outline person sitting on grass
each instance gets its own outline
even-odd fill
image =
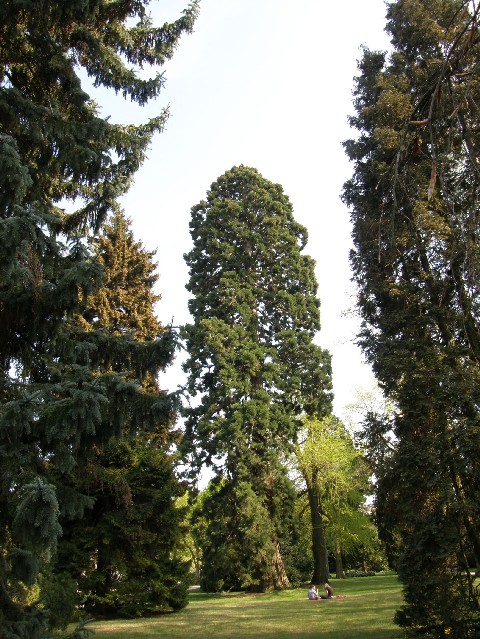
[[[327,583],[326,584],[325,582],[324,587],[326,594],[324,595],[320,595],[320,597],[318,598],[324,599],[328,599],[333,597],[333,590],[331,586]]]
[[[321,597],[318,596],[318,592],[315,586],[316,585],[310,584],[308,592],[308,596],[309,600],[317,600]]]

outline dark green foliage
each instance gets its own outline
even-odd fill
[[[77,583],[71,576],[65,573],[52,573],[46,569],[40,580],[41,594],[41,603],[49,612],[49,618],[52,629],[57,628],[65,630],[72,621],[75,609],[79,602],[79,598],[77,590]]]
[[[166,112],[140,126],[115,125],[99,117],[97,108],[82,88],[76,69],[83,67],[96,85],[110,87],[140,104],[159,94],[164,78],[140,79],[137,71],[146,64],[162,65],[171,55],[181,33],[191,30],[197,7],[196,1],[175,24],[156,29],[151,24],[143,2],[134,0],[82,2],[75,0],[4,0],[0,17],[0,414],[0,637],[44,638],[46,631],[46,616],[35,607],[28,609],[13,600],[17,582],[11,570],[19,568],[19,550],[33,550],[31,567],[54,550],[60,530],[56,514],[71,519],[81,516],[93,499],[72,489],[72,473],[90,463],[96,449],[121,433],[124,424],[137,431],[169,423],[174,409],[171,397],[142,390],[140,381],[125,370],[152,374],[172,359],[175,338],[168,331],[149,343],[140,343],[128,335],[113,335],[79,326],[77,319],[89,296],[101,284],[102,266],[90,252],[86,238],[97,233],[109,212],[117,210],[116,199],[128,189],[133,174],[143,161],[151,136],[162,128]]]
[[[288,579],[284,565],[279,537],[288,539],[288,528],[292,525],[293,493],[285,476],[282,482],[277,481],[272,488],[275,496],[269,501],[277,501],[273,508],[255,481],[244,481],[219,479],[211,482],[209,490],[203,501],[202,515],[207,523],[202,547],[203,555],[201,582],[202,589],[212,592],[226,590],[248,590],[262,592],[274,586],[280,587],[289,582],[272,584],[272,565],[284,579]]]
[[[51,541],[57,539],[61,533],[61,528],[58,522],[59,508],[54,487],[46,482],[40,477],[36,477],[32,482],[23,486],[19,496],[19,502],[12,524],[12,530],[13,534],[23,546],[38,556],[47,555],[56,547]]]
[[[137,616],[158,610],[179,609],[186,604],[188,564],[171,558],[179,536],[182,511],[175,506],[176,498],[185,491],[174,476],[174,458],[168,451],[177,434],[170,430],[172,418],[149,427],[148,432],[142,434],[126,419],[122,425],[123,439],[111,441],[96,448],[95,453],[76,479],[77,489],[95,499],[94,506],[85,513],[81,522],[64,523],[64,540],[60,545],[58,565],[61,570],[68,569],[78,581],[78,587],[86,612],[112,615]],[[144,250],[140,242],[135,242],[128,222],[122,214],[116,213],[95,243],[97,256],[104,269],[104,285],[93,295],[89,296],[85,310],[78,321],[88,331],[102,331],[110,335],[128,335],[131,341],[143,345],[155,342],[165,331],[154,314],[154,303],[158,298],[151,290],[157,278],[152,253]],[[153,371],[143,359],[129,361],[124,377],[141,382],[144,391],[153,397],[161,395],[156,378],[157,373],[168,361],[152,358]],[[110,361],[100,364],[100,370],[111,366]]]
[[[478,8],[462,0],[399,0],[388,5],[388,25],[394,50],[388,61],[382,54],[365,50],[355,91],[356,114],[351,121],[360,133],[357,139],[346,142],[346,151],[355,165],[354,177],[345,185],[344,199],[352,208],[354,247],[352,263],[359,290],[359,305],[363,319],[360,341],[388,398],[395,407],[394,419],[383,424],[377,419],[369,419],[370,440],[376,444],[378,487],[376,516],[384,539],[388,542],[404,586],[406,603],[397,620],[409,629],[437,638],[447,627],[454,637],[474,636],[480,615],[478,596],[468,568],[480,566],[479,489],[480,395],[478,188],[479,110],[480,86],[477,73],[479,55]],[[388,429],[393,425],[394,447],[388,448]]]
[[[313,560],[310,552],[306,551],[309,545],[309,540],[304,538],[299,529],[302,524],[296,517],[293,522],[293,526],[282,539],[281,547],[282,557],[289,582],[292,588],[296,588],[303,587],[306,583],[310,582],[313,570]]]
[[[212,185],[207,198],[192,209],[191,231],[194,247],[186,257],[190,272],[188,288],[192,295],[189,306],[194,321],[184,329],[189,357],[184,369],[189,373],[188,390],[195,399],[187,414],[184,448],[194,464],[208,463],[217,469],[216,492],[209,505],[212,536],[204,553],[204,563],[209,587],[247,587],[261,589],[284,586],[288,583],[281,560],[280,540],[287,525],[286,513],[291,512],[292,489],[282,464],[282,457],[291,449],[299,426],[301,413],[329,411],[331,385],[329,356],[312,341],[319,328],[319,306],[313,260],[302,253],[307,239],[306,230],[294,220],[291,205],[281,188],[265,179],[254,169],[241,166],[228,171]]]
[[[66,527],[65,536],[59,548],[58,565],[75,575],[83,602],[83,608],[90,614],[138,616],[163,610],[178,610],[186,605],[188,563],[172,559],[172,552],[178,539],[182,510],[175,508],[175,500],[183,491],[174,475],[172,459],[158,443],[149,441],[145,436],[110,444],[97,454],[97,458],[86,470],[83,486],[95,496],[95,505],[78,525]]]

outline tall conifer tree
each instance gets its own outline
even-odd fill
[[[114,440],[96,448],[88,466],[80,470],[76,485],[96,499],[92,509],[87,510],[82,520],[64,527],[64,539],[60,541],[58,570],[71,572],[89,613],[136,615],[161,609],[181,608],[187,601],[186,563],[172,560],[172,553],[178,540],[181,511],[174,503],[183,490],[174,473],[174,459],[170,451],[177,434],[171,429],[173,419],[151,426],[146,433],[130,427],[128,420],[123,426],[123,441]],[[154,303],[160,299],[152,290],[158,278],[153,260],[155,253],[145,250],[140,242],[135,241],[129,222],[121,212],[114,214],[95,243],[95,254],[104,268],[103,287],[90,296],[79,322],[85,330],[105,332],[110,335],[123,336],[146,347],[160,338],[165,331],[154,313]],[[139,365],[123,372],[124,378],[139,381],[145,393],[153,396],[160,395],[157,376],[143,367],[143,361],[139,360]],[[158,358],[158,373],[168,363]]]
[[[158,279],[154,260],[155,252],[146,250],[141,243],[135,240],[131,227],[131,222],[121,211],[116,211],[105,225],[100,235],[93,242],[93,252],[103,268],[102,287],[88,298],[87,307],[81,314],[87,330],[93,330],[98,327],[107,328],[110,333],[118,335],[128,334],[137,341],[151,341],[156,339],[164,330],[155,313],[155,304],[160,300],[160,296],[154,293],[154,287]]]
[[[213,183],[206,199],[192,209],[191,231],[194,247],[186,257],[190,272],[188,288],[192,295],[189,307],[194,321],[185,328],[189,358],[185,366],[189,374],[188,391],[199,400],[187,413],[185,444],[198,464],[205,462],[215,468],[217,474],[206,504],[207,518],[211,523],[207,546],[204,550],[204,584],[206,588],[245,587],[263,590],[288,586],[279,544],[291,517],[293,492],[282,461],[295,439],[301,412],[320,413],[329,408],[330,358],[313,340],[320,326],[316,279],[313,260],[303,252],[307,239],[307,230],[294,220],[292,208],[280,185],[269,182],[254,169],[242,166],[230,170]]]
[[[448,634],[454,638],[480,635],[480,607],[470,568],[480,569],[480,446],[480,414],[479,215],[480,84],[478,80],[479,40],[479,6],[465,0],[400,0],[389,4],[387,28],[392,37],[393,52],[388,61],[382,53],[365,51],[355,89],[356,114],[351,121],[360,134],[345,147],[355,167],[354,176],[345,186],[344,199],[352,208],[354,249],[351,260],[359,290],[359,305],[363,318],[361,343],[386,394],[397,408],[393,423],[396,444],[393,454],[380,454],[377,512],[381,533],[396,553],[399,574],[405,588],[406,604],[396,618],[406,628],[427,638]],[[371,418],[369,440],[380,442],[383,436],[377,420]]]
[[[66,480],[75,468],[87,464],[95,447],[121,432],[125,422],[137,430],[168,422],[173,408],[168,396],[148,394],[122,371],[142,366],[153,375],[160,361],[167,362],[172,355],[173,337],[167,332],[147,345],[123,336],[79,329],[76,317],[91,292],[100,284],[102,266],[88,254],[84,237],[98,231],[109,211],[116,210],[118,197],[128,189],[133,175],[142,162],[152,135],[163,127],[166,112],[139,126],[115,125],[100,116],[97,107],[82,89],[77,69],[82,66],[96,85],[113,89],[141,105],[158,95],[164,82],[161,73],[146,81],[137,73],[144,65],[161,65],[170,58],[181,34],[191,30],[198,6],[194,1],[177,22],[154,28],[141,0],[78,2],[74,0],[4,0],[0,18],[0,353],[2,368],[0,383],[0,521],[0,637],[42,638],[46,631],[46,616],[34,606],[24,606],[17,596],[20,583],[33,583],[39,561],[51,555],[61,532],[59,516],[79,517],[91,501],[88,496],[75,493]]]

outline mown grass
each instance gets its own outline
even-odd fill
[[[166,639],[249,639],[261,637],[275,639],[317,639],[322,636],[331,639],[400,639],[402,632],[393,623],[393,615],[401,604],[400,586],[395,575],[380,575],[373,577],[363,577],[332,581],[335,593],[345,595],[343,599],[308,601],[306,588],[268,594],[231,594],[219,595],[196,592],[190,593],[189,606],[177,613],[142,619],[93,622],[87,626],[95,630],[94,639],[147,639],[156,636]]]

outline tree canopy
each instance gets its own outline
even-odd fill
[[[344,200],[352,210],[354,248],[351,261],[359,291],[358,301],[363,320],[360,341],[385,393],[396,408],[393,423],[379,429],[378,419],[369,420],[374,431],[371,440],[381,441],[392,424],[395,443],[394,452],[383,457],[386,465],[379,477],[377,514],[381,532],[395,548],[398,570],[405,587],[406,604],[396,617],[404,627],[433,637],[446,628],[458,638],[478,631],[479,606],[469,567],[480,567],[478,514],[479,440],[479,334],[478,149],[480,144],[478,122],[479,86],[477,73],[480,42],[478,36],[478,6],[463,0],[401,0],[388,4],[387,28],[392,38],[392,55],[364,50],[354,91],[355,115],[350,119],[359,136],[345,143],[346,152],[354,164],[354,176],[344,187]]]
[[[80,516],[93,500],[71,489],[69,478],[73,470],[87,463],[96,446],[121,433],[125,423],[138,430],[169,423],[174,407],[170,396],[145,392],[140,383],[123,372],[140,369],[153,375],[172,358],[175,338],[168,330],[147,345],[121,335],[79,327],[77,320],[89,297],[101,283],[102,266],[89,250],[86,238],[97,233],[110,211],[118,210],[117,198],[128,189],[133,175],[142,162],[153,134],[161,129],[168,113],[164,112],[140,126],[116,125],[101,117],[98,108],[81,86],[80,68],[90,76],[95,86],[107,87],[141,105],[158,95],[163,85],[162,73],[145,80],[138,71],[149,65],[158,68],[171,57],[181,34],[191,31],[199,4],[193,1],[176,22],[155,28],[146,10],[147,2],[135,0],[80,2],[73,0],[4,0],[0,20],[0,359],[2,366],[0,385],[0,516],[3,530],[0,534],[0,637],[42,638],[46,632],[46,615],[35,606],[25,606],[17,595],[20,584],[34,581],[38,564],[54,552],[61,529],[58,518]]]
[[[281,457],[291,448],[299,427],[301,414],[329,410],[331,389],[330,358],[313,340],[320,326],[319,305],[313,259],[302,253],[307,240],[307,230],[295,221],[291,205],[280,185],[268,181],[252,168],[241,166],[230,169],[212,185],[206,200],[193,207],[190,227],[194,248],[185,256],[191,275],[187,288],[192,295],[189,305],[193,320],[184,330],[189,357],[184,368],[189,373],[188,389],[193,400],[187,415],[184,447],[195,464],[207,463],[216,469],[218,482],[209,505],[211,520],[216,527],[211,536],[223,545],[235,537],[236,549],[229,554],[213,542],[207,566],[217,566],[214,581],[224,580],[228,586],[280,587],[287,583],[281,560],[279,540],[291,514],[288,501],[293,494]],[[222,567],[232,563],[232,553],[243,568],[241,581],[230,572],[222,575]],[[222,533],[221,521],[233,534]]]
[[[296,465],[305,484],[310,516],[311,543],[314,567],[311,582],[315,584],[321,584],[329,581],[329,573],[328,550],[335,554],[337,562],[337,576],[343,577],[341,554],[342,546],[354,546],[354,537],[358,541],[366,536],[363,532],[372,527],[368,517],[361,509],[369,492],[369,469],[364,460],[361,452],[355,447],[351,436],[341,421],[330,414],[322,419],[306,417],[295,453]]]
[[[131,426],[129,419],[124,420],[121,440],[115,439],[96,446],[87,466],[75,472],[75,485],[80,492],[88,493],[94,500],[93,508],[87,510],[80,521],[62,522],[63,535],[60,541],[56,569],[73,577],[85,611],[91,614],[115,614],[135,616],[160,610],[179,609],[186,604],[188,562],[174,560],[172,555],[180,535],[179,524],[183,513],[176,505],[176,498],[185,491],[174,472],[175,456],[170,450],[180,434],[173,429],[175,416],[172,412],[170,419],[151,425],[147,430]],[[99,237],[92,241],[94,251],[104,270],[103,285],[87,299],[86,307],[77,321],[88,331],[104,331],[110,335],[125,336],[147,348],[166,331],[155,315],[154,304],[160,297],[154,294],[152,288],[158,278],[153,252],[145,250],[141,242],[135,241],[129,220],[117,211],[104,227]],[[124,377],[141,384],[144,394],[156,397],[162,396],[156,375],[169,363],[158,358],[155,375],[144,366],[145,362],[139,357],[138,362],[121,362]],[[106,370],[111,370],[113,364],[110,360],[105,363]]]

